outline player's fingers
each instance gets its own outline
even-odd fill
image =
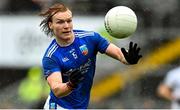
[[[137,45],[137,43],[135,43],[133,49],[135,51],[136,51]]]
[[[139,46],[136,51],[136,53],[140,53],[139,52],[141,49]]]
[[[129,44],[129,49],[132,49],[133,48],[133,44],[132,40]]]

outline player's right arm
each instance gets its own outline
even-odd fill
[[[66,96],[72,92],[72,89],[73,88],[69,87],[67,83],[63,83],[62,80],[61,72],[55,72],[51,73],[47,78],[47,81],[49,85],[55,96],[60,98],[61,97]]]
[[[71,93],[73,89],[77,88],[79,83],[84,79],[84,73],[82,71],[83,69],[79,70],[81,69],[76,69],[72,71],[71,72],[69,75],[69,81],[65,83],[63,83],[61,69],[60,71],[60,66],[56,61],[56,59],[53,59],[48,57],[44,57],[43,59],[43,63],[44,73],[46,77],[48,83],[50,87],[50,88],[56,97],[62,97],[66,96]]]
[[[43,63],[44,74],[50,87],[50,88],[56,97],[62,97],[67,95],[71,93],[72,89],[68,84],[69,83],[63,83],[62,78],[61,70],[60,70],[59,66],[55,60],[51,58],[47,57],[44,57],[43,60],[42,64]]]

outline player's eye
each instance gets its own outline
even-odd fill
[[[69,23],[71,23],[73,21],[70,19],[66,21]]]
[[[55,23],[62,24],[66,21],[60,20]]]

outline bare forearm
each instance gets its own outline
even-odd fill
[[[115,59],[120,61],[121,62],[125,64],[128,64],[124,57],[123,53],[122,53],[120,48],[113,44],[110,44],[107,49],[106,52],[107,55]]]
[[[173,98],[171,89],[167,86],[162,84],[158,87],[158,94],[159,96],[171,101]]]
[[[60,97],[58,98],[66,96],[72,92],[72,89],[69,87],[68,87],[66,83],[62,83],[58,84],[53,85],[53,87],[51,87],[51,88],[56,97]]]
[[[167,100],[171,101],[173,98],[171,94],[169,93],[165,93],[161,92],[163,93],[159,93],[159,96],[165,98]]]
[[[67,83],[63,83],[62,79],[61,74],[60,72],[53,72],[52,74],[47,77],[47,81],[49,85],[50,88],[56,97],[62,97],[66,96],[72,92],[72,89],[69,87],[68,87]]]

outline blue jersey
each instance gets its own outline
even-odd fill
[[[52,42],[47,49],[44,56],[42,62],[43,64],[44,74],[47,78],[51,73],[59,71],[62,75],[62,79],[64,83],[68,81],[68,75],[75,69],[80,69],[86,66],[88,68],[85,72],[85,79],[80,83],[76,89],[72,91],[72,93],[67,96],[61,98],[57,98],[53,93],[52,91],[50,92],[51,100],[59,105],[64,108],[73,109],[77,108],[81,109],[89,107],[88,106],[89,101],[90,97],[90,91],[92,86],[96,65],[96,56],[98,52],[103,53],[105,52],[109,44],[109,43],[105,38],[101,37],[98,33],[90,31],[76,30],[74,30],[75,38],[74,42],[70,45],[65,47],[61,47],[56,41],[55,38]]]

